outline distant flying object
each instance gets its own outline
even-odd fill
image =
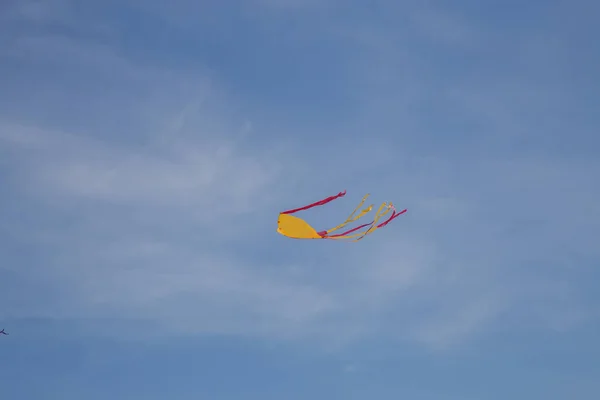
[[[5,335],[9,335],[8,332],[7,334],[3,328],[0,332],[0,333]]]
[[[355,243],[376,230],[385,226],[394,219],[408,211],[405,209],[398,212],[392,204],[384,202],[378,209],[372,222],[364,224],[339,234],[330,234],[361,218],[372,210],[375,205],[370,205],[355,216],[358,210],[362,207],[369,195],[365,195],[360,203],[346,220],[341,224],[333,228],[319,232],[302,219],[291,215],[300,211],[304,211],[317,206],[321,206],[346,195],[346,190],[338,194],[300,208],[284,211],[279,214],[277,232],[282,235],[295,239],[332,239],[336,240],[353,239]],[[383,222],[378,224],[379,220],[391,211],[391,216]],[[361,232],[353,233],[365,227],[369,227]]]

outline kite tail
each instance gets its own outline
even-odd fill
[[[369,226],[373,224],[373,222],[365,224],[364,224],[354,228],[342,233],[334,235],[328,236],[326,237],[329,238],[333,239],[338,238],[346,238],[346,236],[350,233],[354,232],[367,226]]]
[[[307,210],[314,207],[324,205],[328,203],[341,197],[345,196],[346,192],[345,189],[344,191],[337,194],[338,195],[331,196],[327,198],[317,202],[310,204],[306,206],[295,209],[284,211],[279,214],[292,214],[301,211]]]
[[[379,228],[379,225],[377,225],[377,222],[383,217],[390,212],[390,211],[395,210],[392,204],[388,204],[384,202],[380,207],[377,212],[375,216],[371,226],[362,234],[363,235],[359,237],[354,241],[358,241],[362,239],[369,234],[373,233],[375,230]],[[382,212],[383,208],[387,208],[383,214]]]
[[[358,237],[355,241],[361,240],[364,236],[373,233],[374,230],[384,227],[397,217],[407,212],[407,209],[397,212],[394,206],[390,204],[387,211],[380,215],[376,215],[374,219],[371,223],[364,224],[339,234],[328,236],[325,238],[330,239],[335,239],[339,240],[348,239],[352,239]],[[375,223],[388,213],[389,213],[390,209],[394,211],[392,214],[387,220],[383,222],[378,225],[373,226]],[[360,232],[350,235],[350,234],[368,226],[370,227],[365,232]],[[385,205],[385,202],[378,211],[379,214]]]
[[[328,235],[333,232],[342,228],[350,223],[354,222],[361,218],[372,210],[373,204],[363,210],[355,217],[354,215],[360,208],[364,203],[369,196],[367,193],[363,198],[357,207],[353,211],[347,219],[341,224],[333,228],[323,232],[319,232],[319,234],[323,233],[324,235]]]
[[[396,212],[395,208],[394,211],[392,215],[391,215],[389,219],[377,226],[377,228],[381,228],[385,226],[394,219],[403,214],[407,212],[407,209],[405,209],[400,212]]]
[[[333,239],[350,239],[358,237],[355,241],[361,240],[365,236],[371,233],[380,227],[384,226],[392,220],[392,217],[380,225],[376,225],[378,221],[392,210],[396,211],[395,210],[392,204],[383,203],[379,208],[372,222],[352,229],[340,234],[329,236],[326,238]],[[366,231],[360,232],[350,235],[349,234],[367,226],[370,226]],[[387,208],[387,210],[382,213],[383,208]]]

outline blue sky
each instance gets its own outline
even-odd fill
[[[205,1],[109,0],[99,2],[11,0],[0,5],[0,326],[11,334],[0,338],[0,397],[18,399],[342,399],[480,400],[485,399],[597,399],[600,394],[600,296],[597,290],[600,279],[600,161],[597,20],[600,5],[592,1],[416,1],[260,0]],[[302,215],[319,229],[338,224],[368,191],[374,202],[390,201],[409,212],[358,244],[289,240],[275,233],[277,213],[345,190],[347,197]]]

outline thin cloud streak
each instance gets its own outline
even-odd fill
[[[578,257],[598,258],[592,238],[597,236],[600,218],[596,202],[600,189],[592,178],[600,173],[597,160],[559,157],[556,152],[508,151],[524,138],[541,135],[532,131],[536,120],[518,111],[527,104],[540,115],[557,104],[558,100],[541,100],[535,85],[482,83],[488,76],[444,84],[440,92],[427,78],[433,67],[409,42],[400,47],[384,35],[390,27],[373,30],[367,22],[351,33],[345,23],[320,28],[361,53],[375,56],[367,62],[358,60],[346,69],[360,111],[331,128],[313,129],[301,111],[286,120],[270,109],[267,101],[252,103],[213,70],[186,64],[173,68],[125,55],[120,47],[51,34],[17,37],[1,54],[9,61],[48,73],[26,98],[15,84],[6,86],[18,99],[2,109],[0,129],[1,174],[12,194],[5,200],[3,238],[11,244],[36,249],[39,259],[25,266],[17,262],[1,266],[0,272],[23,290],[2,290],[0,301],[12,307],[0,311],[0,318],[108,318],[141,319],[160,325],[166,334],[228,333],[347,342],[363,337],[415,340],[436,349],[446,349],[469,338],[509,327],[517,331],[524,321],[537,329],[569,329],[597,318],[593,304],[577,291],[589,273],[579,266],[567,280],[564,266]],[[348,198],[306,215],[317,225],[336,224],[364,193],[371,190],[375,202],[391,200],[410,212],[358,245],[288,241],[277,236],[273,226],[277,212],[344,189],[350,190]],[[425,34],[439,41],[441,28],[456,31],[447,46],[470,49],[483,45],[474,38],[473,28],[440,11],[420,9],[413,20]],[[421,117],[452,104],[453,116],[441,113],[438,120],[455,123],[451,130]],[[465,127],[460,122],[472,122],[471,131],[485,134],[447,139]],[[51,71],[49,67],[72,72],[71,80]],[[561,247],[571,252],[556,255],[548,249]],[[396,77],[398,64],[410,78]],[[16,215],[28,215],[28,226]],[[569,204],[570,213],[556,213]],[[83,90],[76,84],[90,82]],[[430,21],[446,21],[442,27]]]

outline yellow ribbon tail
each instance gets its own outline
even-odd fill
[[[371,227],[364,232],[364,234],[354,241],[356,242],[362,239],[366,236],[373,233],[377,228],[378,230],[378,221],[392,210],[393,210],[393,206],[390,202],[389,206],[388,204],[384,202],[380,207],[377,212],[375,216]],[[385,206],[386,207],[387,205],[387,209],[385,212],[381,213],[381,212]]]
[[[377,229],[378,229],[377,225],[378,221],[391,211],[393,208],[392,204],[383,203],[379,208],[369,228],[357,233],[346,235],[331,237],[327,237],[327,239],[338,240],[344,240],[348,239],[359,238],[351,241],[355,242],[360,240],[369,234],[373,233]],[[387,205],[387,210],[382,213],[382,211]]]
[[[358,206],[356,207],[350,215],[344,222],[337,226],[326,231],[327,234],[329,234],[344,227],[350,223],[354,222],[361,218],[372,210],[373,204],[362,210],[355,218],[354,215],[362,206],[370,195],[371,194],[366,194],[362,199]]]

